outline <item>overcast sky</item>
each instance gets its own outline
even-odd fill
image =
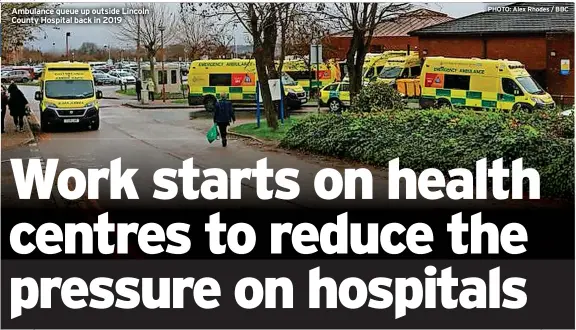
[[[58,51],[65,50],[65,32],[71,32],[71,36],[69,39],[71,49],[78,48],[84,42],[93,42],[100,46],[109,44],[114,48],[131,48],[135,46],[123,43],[114,37],[114,29],[107,25],[59,25],[60,29],[56,30],[49,26],[45,26],[44,31],[37,35],[38,39],[28,44],[29,47],[35,48],[45,52],[51,52],[54,48]],[[486,3],[416,3],[415,5],[428,8],[432,10],[443,12],[453,17],[457,18],[480,12],[485,10]],[[61,7],[91,8],[96,7],[103,7],[102,3],[63,3]],[[239,28],[234,31],[237,45],[247,44],[246,35],[242,29]],[[165,3],[176,12],[179,6],[179,3]],[[119,4],[106,3],[105,7],[119,6]]]

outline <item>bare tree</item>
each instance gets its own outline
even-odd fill
[[[168,6],[163,3],[126,3],[131,9],[142,9],[148,12],[146,15],[139,14],[127,15],[123,16],[122,24],[119,27],[119,38],[124,41],[133,45],[140,35],[140,43],[146,52],[146,56],[149,62],[151,75],[154,82],[156,92],[158,92],[158,83],[156,77],[153,73],[155,64],[154,59],[158,53],[162,46],[161,34],[160,27],[165,29],[163,33],[164,39],[164,47],[171,45],[177,34],[177,21]]]
[[[192,59],[197,59],[209,52],[212,39],[212,37],[217,35],[214,23],[209,19],[199,14],[194,7],[188,6],[184,4],[180,4],[178,28],[178,34],[177,39],[186,49],[187,54],[189,54]]]
[[[7,56],[10,52],[15,51],[24,46],[25,43],[36,39],[35,32],[42,31],[42,27],[38,24],[32,23],[21,23],[13,22],[11,18],[29,18],[33,16],[25,13],[26,10],[38,10],[58,7],[60,4],[44,3],[12,3],[8,2],[2,4],[1,16],[2,34],[2,48],[1,48],[3,56]]]
[[[350,31],[352,35],[346,58],[350,83],[350,93],[352,98],[359,92],[362,86],[362,71],[365,58],[370,46],[375,28],[381,23],[388,20],[393,20],[402,14],[408,11],[413,7],[408,3],[379,2],[381,3],[336,3],[328,5],[322,4],[318,4],[316,11],[319,18],[329,21],[342,31]]]
[[[257,74],[260,86],[268,86],[269,79],[279,79],[284,59],[284,42],[288,21],[297,5],[293,3],[242,3],[215,3],[201,9],[203,17],[217,17],[223,26],[230,25],[243,27],[251,36],[253,48],[253,56],[255,60]],[[274,129],[278,128],[276,106],[272,100],[272,96],[268,88],[262,88],[261,92],[263,100],[264,110],[268,126]],[[276,45],[280,40],[281,48],[278,68],[275,64]]]
[[[223,26],[219,31],[214,33],[209,43],[210,53],[211,57],[216,58],[226,57],[232,53],[231,49],[233,45],[234,38],[228,28],[229,27]]]

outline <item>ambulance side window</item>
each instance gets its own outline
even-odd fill
[[[231,74],[210,74],[209,77],[209,86],[232,86],[232,78]]]
[[[370,77],[374,76],[374,67],[370,67],[365,76],[365,78],[372,78]]]
[[[470,76],[460,75],[450,75],[446,74],[444,78],[444,89],[452,89],[465,90],[469,90],[470,84]]]
[[[404,68],[403,70],[402,68],[402,73],[400,74],[400,78],[408,78],[409,74],[409,70],[408,68]]]
[[[415,66],[410,68],[411,72],[410,76],[412,77],[416,77],[420,76],[421,71],[421,67],[419,66]]]
[[[518,96],[522,96],[524,94],[523,93],[519,87],[512,79],[506,78],[502,78],[502,90],[507,94]]]
[[[338,87],[338,84],[332,84],[330,85],[329,85],[323,90],[328,91],[336,91]]]
[[[343,83],[341,84],[340,85],[340,90],[338,91],[343,92],[348,92],[349,90],[349,84],[347,83]]]

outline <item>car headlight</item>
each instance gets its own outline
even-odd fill
[[[88,103],[83,107],[89,108],[94,107],[94,102],[90,102]]]
[[[45,103],[45,107],[48,108],[57,108],[59,107],[55,104],[51,103]]]
[[[538,104],[544,104],[544,103],[541,99],[534,97],[532,97],[531,100]]]

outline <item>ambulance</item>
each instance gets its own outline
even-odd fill
[[[389,58],[386,62],[383,68],[377,77],[376,81],[382,81],[391,85],[395,85],[397,79],[406,79],[418,77],[420,76],[421,68],[421,62],[420,58],[417,53],[412,52],[409,56],[405,56]]]
[[[421,91],[420,104],[421,108],[440,107],[459,107],[510,110],[517,110],[532,111],[536,109],[555,108],[555,104],[552,98],[530,75],[522,63],[505,59],[491,60],[493,59],[428,57],[423,65],[420,79]]]
[[[39,80],[39,86],[40,90],[35,93],[35,99],[39,101],[41,127],[43,131],[48,131],[52,128],[58,125],[79,125],[87,127],[93,130],[98,130],[100,122],[99,115],[99,111],[100,105],[98,100],[102,98],[102,92],[95,89],[94,79],[90,65],[86,63],[70,62],[59,62],[55,63],[46,63],[42,74]]]
[[[335,61],[331,60],[326,63],[320,64],[318,74],[316,65],[311,65],[309,68],[305,61],[301,59],[285,60],[283,66],[283,71],[287,73],[291,77],[299,83],[307,93],[310,91],[310,87],[314,88],[318,85],[322,87],[340,80],[340,69],[338,65]]]
[[[221,93],[226,93],[229,100],[233,103],[239,104],[246,103],[255,103],[256,97],[256,88],[257,78],[255,60],[237,59],[232,59],[228,60],[199,60],[191,62],[188,78],[189,92],[188,105],[204,105],[207,111],[211,111],[220,97]],[[288,107],[295,109],[299,108],[308,101],[306,93],[302,87],[294,79],[284,72],[282,74],[282,82]]]
[[[408,51],[386,51],[378,55],[369,55],[365,58],[365,62],[363,66],[363,70],[362,74],[363,78],[363,82],[366,84],[376,79],[387,63],[388,59],[395,57],[406,56],[408,55]],[[413,52],[409,52],[412,54]]]

